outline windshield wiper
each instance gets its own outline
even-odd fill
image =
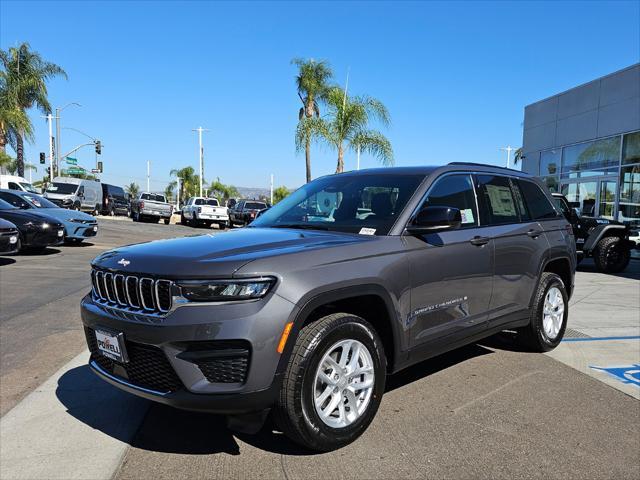
[[[276,224],[269,226],[272,228],[284,228],[299,229],[322,230],[329,230],[329,227],[321,225],[305,224],[296,224],[290,223],[292,224]]]

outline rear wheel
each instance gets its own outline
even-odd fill
[[[537,352],[545,352],[554,349],[561,341],[565,332],[568,315],[568,296],[564,284],[558,275],[548,272],[543,272],[534,299],[533,308],[531,309],[529,325],[519,330],[519,338],[524,345]]]
[[[292,351],[281,389],[278,404],[274,413],[276,422],[285,434],[294,441],[313,450],[330,451],[351,443],[363,433],[374,418],[384,392],[386,377],[386,360],[381,340],[373,327],[362,318],[346,313],[337,313],[322,318],[304,327],[300,332]]]
[[[619,273],[626,269],[630,261],[630,248],[626,246],[624,240],[619,237],[605,237],[599,241],[594,251],[593,256],[597,270],[604,273]]]
[[[171,224],[170,223],[170,218],[165,218],[164,220],[164,224],[167,225]]]

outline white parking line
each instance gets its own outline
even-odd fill
[[[119,466],[129,442],[142,422],[148,406],[146,401],[124,393],[97,378],[87,367],[88,351],[85,350],[57,372],[0,419],[0,479],[32,479],[37,478],[60,479],[110,479]]]

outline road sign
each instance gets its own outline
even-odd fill
[[[92,168],[91,173],[101,173],[101,170],[97,169],[93,169]]]
[[[81,174],[85,172],[85,171],[83,168],[79,167],[71,167],[67,169],[67,173],[70,174]]]
[[[77,165],[77,158],[67,157],[66,158],[66,163],[69,164],[73,165]]]

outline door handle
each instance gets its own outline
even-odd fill
[[[542,232],[539,230],[532,229],[528,231],[527,230],[527,235],[530,237],[535,239],[536,238],[541,235]]]
[[[476,246],[482,246],[486,244],[490,241],[490,237],[474,236],[470,241],[470,243]]]

